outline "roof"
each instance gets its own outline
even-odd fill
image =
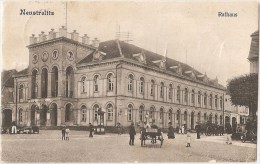
[[[14,69],[10,70],[5,70],[1,72],[1,86],[4,87],[2,86],[9,87],[13,87],[14,82],[14,78],[12,76],[18,72]]]
[[[249,61],[253,60],[258,59],[259,55],[259,31],[257,31],[252,34],[251,35],[252,41],[251,39],[251,44],[249,53],[248,60],[251,60]]]
[[[98,52],[99,51],[106,53],[107,54],[103,56],[102,60],[106,60],[111,59],[118,58],[122,57],[120,50],[122,53],[124,58],[127,58],[133,60],[138,61],[138,59],[132,55],[135,54],[141,53],[145,54],[146,61],[146,65],[151,67],[158,68],[160,66],[152,61],[162,60],[163,56],[147,50],[141,48],[132,44],[127,43],[122,41],[114,40],[108,40],[110,41],[105,41],[100,43],[98,48]],[[190,66],[181,62],[175,60],[167,57],[165,66],[167,71],[171,71],[173,73],[175,72],[169,67],[181,65],[183,76],[189,77],[192,78],[183,72],[189,71],[191,71],[196,75],[202,75],[202,73],[201,73]],[[92,53],[77,63],[80,64],[90,64],[100,62],[98,61],[93,61],[93,55],[95,52],[93,51]],[[217,83],[213,80],[206,83],[208,84],[216,86],[225,89],[222,85],[216,84]]]
[[[29,68],[28,67],[16,73],[16,76],[27,75],[28,73]]]

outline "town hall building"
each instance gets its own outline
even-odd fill
[[[224,98],[226,89],[218,83],[218,79],[211,80],[207,76],[194,69],[188,65],[144,49],[117,39],[101,42],[96,37],[92,42],[86,34],[81,38],[75,29],[72,33],[68,33],[66,27],[61,27],[57,32],[53,29],[46,35],[43,31],[37,38],[34,34],[30,38],[30,43],[27,47],[29,51],[29,65],[26,69],[14,74],[12,84],[12,96],[13,101],[9,102],[3,113],[3,117],[9,117],[19,125],[58,126],[66,125],[71,126],[88,126],[89,122],[95,125],[102,123],[105,127],[112,127],[119,123],[123,126],[129,126],[132,122],[137,126],[142,125],[145,121],[163,128],[167,128],[169,122],[172,122],[174,127],[186,125],[188,129],[193,129],[198,122],[202,123],[208,121],[219,124],[223,124]],[[105,117],[99,117],[99,111],[103,111]]]

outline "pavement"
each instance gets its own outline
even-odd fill
[[[70,141],[61,141],[61,132],[56,130],[43,130],[38,134],[33,134],[1,135],[1,147],[2,145],[1,154],[1,162],[124,162],[132,162],[130,163],[145,162],[251,162],[256,161],[256,144],[250,143],[243,143],[240,141],[233,141],[232,145],[225,144],[226,136],[201,136],[201,139],[196,139],[196,134],[191,134],[191,147],[186,147],[186,135],[176,134],[176,139],[168,139],[165,133],[163,138],[165,139],[161,148],[159,143],[153,144],[146,140],[146,146],[142,147],[139,138],[140,134],[137,134],[135,138],[135,146],[129,146],[129,134],[124,134],[120,135],[109,133],[104,134],[106,135],[96,135],[92,138],[88,137],[89,132],[83,131],[75,131],[71,130],[70,135]]]

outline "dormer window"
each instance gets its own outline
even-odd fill
[[[93,61],[96,61],[104,59],[102,58],[107,54],[105,53],[100,51],[96,51],[95,53],[94,51],[93,57]]]
[[[146,57],[144,53],[142,51],[141,53],[133,54],[133,57],[137,59],[138,61],[142,63],[146,63]]]

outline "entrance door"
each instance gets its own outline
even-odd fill
[[[10,109],[6,109],[3,111],[2,122],[2,127],[7,127],[11,126],[12,120],[12,110]]]
[[[40,111],[40,124],[41,126],[45,126],[46,125],[47,117],[47,108],[49,108],[45,105],[43,105],[41,110]]]
[[[51,106],[50,112],[51,126],[56,126],[57,124],[57,106],[54,102]]]

